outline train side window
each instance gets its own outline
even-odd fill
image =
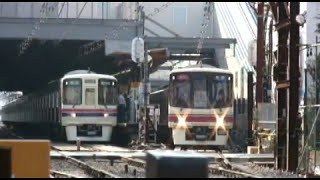
[[[105,79],[101,79],[99,80],[98,93],[98,101],[99,105],[106,105],[110,104],[113,105],[117,104],[117,95],[116,82],[112,80]]]

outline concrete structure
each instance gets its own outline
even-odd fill
[[[84,53],[89,49],[92,50],[92,47],[87,48],[87,44],[95,41],[108,39],[114,46],[120,44],[121,40],[129,42],[135,37],[142,34],[143,27],[141,22],[136,21],[137,17],[137,12],[132,8],[137,4],[130,2],[55,2],[0,2],[0,46],[3,52],[0,56],[0,89],[7,91],[17,91],[15,90],[30,91],[39,88],[48,82],[59,77],[66,72],[77,69],[91,69],[101,73],[115,73],[111,70],[119,71],[119,67],[117,66],[116,59],[104,56],[100,43],[94,46],[94,52],[89,54]],[[32,85],[33,79],[37,79],[37,84]],[[51,68],[45,72],[40,72],[47,68]],[[20,49],[25,49],[22,54]],[[54,64],[48,65],[51,61]]]
[[[185,38],[192,38],[199,37],[200,35],[201,28],[204,15],[205,2],[172,2],[168,8],[164,9],[158,14],[150,18],[153,20],[146,20],[145,25],[146,30],[145,33],[148,36],[154,37],[158,36],[165,37],[176,37],[176,35]],[[233,36],[222,36],[220,32],[225,30],[219,28],[219,23],[217,17],[218,10],[216,9],[217,3],[214,3],[213,13],[211,17],[203,37],[216,38],[237,38]],[[220,67],[227,69],[229,69],[225,62],[225,48],[234,50],[232,43],[231,46],[217,47],[211,47],[216,48],[215,51],[216,59]],[[146,15],[151,14],[155,11],[156,8],[160,7],[164,3],[144,2],[139,4],[145,7],[144,8]],[[168,79],[166,74],[170,71],[161,70],[160,72],[157,72],[151,75],[151,80],[155,81],[159,81],[159,78],[164,81]],[[184,66],[191,64],[188,61],[183,63],[180,63],[177,65]],[[195,51],[199,41],[195,41],[194,46]],[[172,63],[167,63],[163,66],[172,66]],[[163,28],[160,27],[163,26],[170,30],[170,32]],[[154,21],[155,21],[162,26],[157,25]]]
[[[89,3],[79,2],[51,2],[47,3],[41,2],[0,2],[0,39],[22,39],[26,38],[31,34],[35,34],[31,37],[35,39],[52,40],[102,40],[106,38],[113,40],[125,40],[130,41],[138,34],[142,34],[142,24],[135,21],[137,18],[137,13],[128,8],[118,9],[122,6],[127,4],[116,3],[88,2]],[[117,29],[119,26],[123,26],[123,28]],[[38,22],[39,26],[35,28]],[[107,33],[112,32],[113,34]]]
[[[31,41],[26,44],[36,44],[31,40],[43,40],[43,43],[49,40],[57,41],[53,44],[61,44],[61,41],[74,40],[85,44],[85,41],[101,40],[105,40],[105,54],[107,55],[119,51],[131,51],[131,41],[134,37],[143,35],[142,21],[137,21],[139,16],[138,3],[134,2],[53,2],[0,2],[0,39],[5,40],[19,40],[15,42],[18,50],[21,43],[17,43],[21,40]],[[200,36],[201,29],[204,13],[205,2],[179,2],[157,3],[141,2],[139,5],[144,6],[145,15],[147,16],[145,23],[145,34],[150,37],[160,36],[161,37],[175,37],[192,38]],[[212,16],[202,37],[221,38],[216,25],[216,17]],[[224,62],[225,52],[225,45],[219,47],[223,49],[215,49],[215,55],[220,67],[227,68]],[[194,39],[194,50],[197,50],[198,39]],[[213,45],[204,43],[204,47]],[[16,46],[12,43],[12,47]],[[217,47],[210,47],[211,49]]]

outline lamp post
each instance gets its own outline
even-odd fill
[[[319,104],[319,92],[318,87],[319,89],[319,84],[318,75],[319,77],[318,70],[318,66],[317,68],[318,64],[317,62],[318,52],[318,46],[315,46],[315,70],[316,74],[315,72],[316,87],[316,104]],[[320,41],[318,41],[318,36],[316,36],[316,44],[320,43]]]

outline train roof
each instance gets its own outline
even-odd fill
[[[202,64],[203,65],[198,64],[196,65],[190,66],[182,68],[172,70],[170,73],[170,74],[174,73],[189,72],[208,72],[219,73],[232,74],[232,72],[226,69],[223,69],[215,67],[210,65]]]
[[[95,72],[88,70],[73,70],[75,71],[71,71],[65,74],[67,75],[82,74],[97,74]]]
[[[94,72],[86,70],[75,70],[77,71],[72,71],[64,75],[65,76],[61,79],[63,80],[67,78],[83,78],[87,77],[98,78],[104,78],[113,80],[117,81],[117,80],[114,76],[103,74],[98,74]]]

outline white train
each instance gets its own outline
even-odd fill
[[[175,146],[211,146],[218,147],[227,145],[229,130],[233,128],[234,118],[234,109],[233,105],[234,101],[233,94],[233,75],[230,71],[207,65],[196,65],[171,71],[170,75],[169,86],[167,89],[152,93],[151,96],[151,104],[160,104],[160,125],[167,124],[170,134],[172,134],[172,139]]]
[[[56,81],[50,82],[46,88],[38,92],[24,96],[6,105],[2,109],[2,119],[5,124],[15,126],[19,126],[32,127],[34,131],[44,132],[52,138],[62,137],[68,141],[75,141],[79,139],[82,141],[102,141],[106,142],[111,140],[112,129],[117,124],[117,80],[113,76],[98,74],[86,71],[79,70],[70,72],[60,79]]]

